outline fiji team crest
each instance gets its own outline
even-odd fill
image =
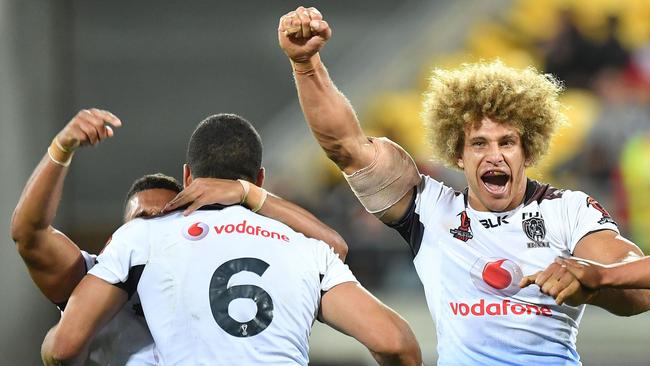
[[[545,247],[547,248],[551,246],[548,241],[545,241],[546,229],[545,225],[544,220],[541,216],[535,216],[522,220],[522,229],[526,235],[532,242],[527,243],[527,248],[540,248]]]

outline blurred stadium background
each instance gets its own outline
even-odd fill
[[[322,56],[334,80],[355,106],[367,131],[394,139],[414,155],[422,171],[461,189],[462,177],[429,162],[425,133],[419,119],[421,96],[430,67],[449,67],[464,62],[498,58],[515,67],[533,66],[559,76],[568,88],[562,99],[572,124],[559,135],[548,158],[529,175],[565,188],[584,190],[596,197],[613,213],[623,232],[650,253],[650,15],[650,0],[492,0],[425,0],[332,2],[260,1],[198,1],[0,0],[0,116],[1,206],[0,292],[2,296],[0,355],[3,364],[37,365],[41,338],[59,315],[31,282],[12,244],[7,225],[24,183],[54,135],[80,108],[96,106],[115,112],[126,124],[112,141],[76,154],[56,224],[84,248],[96,252],[120,222],[124,194],[134,178],[157,170],[180,178],[186,141],[197,123],[210,113],[229,112],[241,114],[258,127],[264,141],[269,190],[305,206],[342,233],[350,245],[349,264],[365,286],[407,318],[416,331],[428,364],[435,364],[435,332],[408,250],[397,236],[363,211],[334,167],[321,153],[306,127],[295,96],[289,64],[278,47],[275,31],[279,17],[299,5],[318,6],[335,31]],[[578,346],[585,365],[650,365],[649,337],[650,315],[622,319],[590,307],[582,321]],[[312,365],[368,365],[373,363],[364,348],[316,323],[311,343]]]

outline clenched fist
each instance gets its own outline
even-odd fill
[[[301,6],[294,11],[289,12],[280,18],[278,30],[278,37],[280,46],[286,55],[295,63],[306,63],[323,48],[325,44],[331,36],[332,32],[327,22],[323,20],[322,14],[315,7],[305,8]]]
[[[64,151],[73,151],[80,146],[91,145],[95,145],[103,139],[112,137],[114,133],[112,128],[121,126],[122,122],[118,118],[108,111],[93,108],[91,109],[84,109],[78,112],[60,132],[55,137],[56,141]]]

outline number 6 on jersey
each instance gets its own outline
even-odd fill
[[[229,281],[232,276],[243,271],[248,271],[261,276],[268,269],[269,264],[257,258],[238,258],[226,262],[219,266],[213,274],[209,288],[209,297],[211,310],[216,323],[225,331],[233,336],[242,338],[257,335],[269,326],[273,318],[273,302],[269,294],[259,286],[253,285],[238,285],[227,287]],[[247,298],[253,300],[258,308],[255,317],[247,322],[239,322],[230,316],[228,310],[230,302],[239,298]]]

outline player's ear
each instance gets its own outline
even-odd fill
[[[193,179],[192,180],[191,170],[189,166],[190,165],[184,164],[183,167],[183,183],[184,187],[188,187],[191,183]]]
[[[457,158],[457,165],[462,171],[464,168],[464,162],[462,156],[461,156]]]
[[[262,187],[264,182],[265,176],[265,171],[264,167],[261,167],[258,172],[257,177],[255,183],[256,186]]]

